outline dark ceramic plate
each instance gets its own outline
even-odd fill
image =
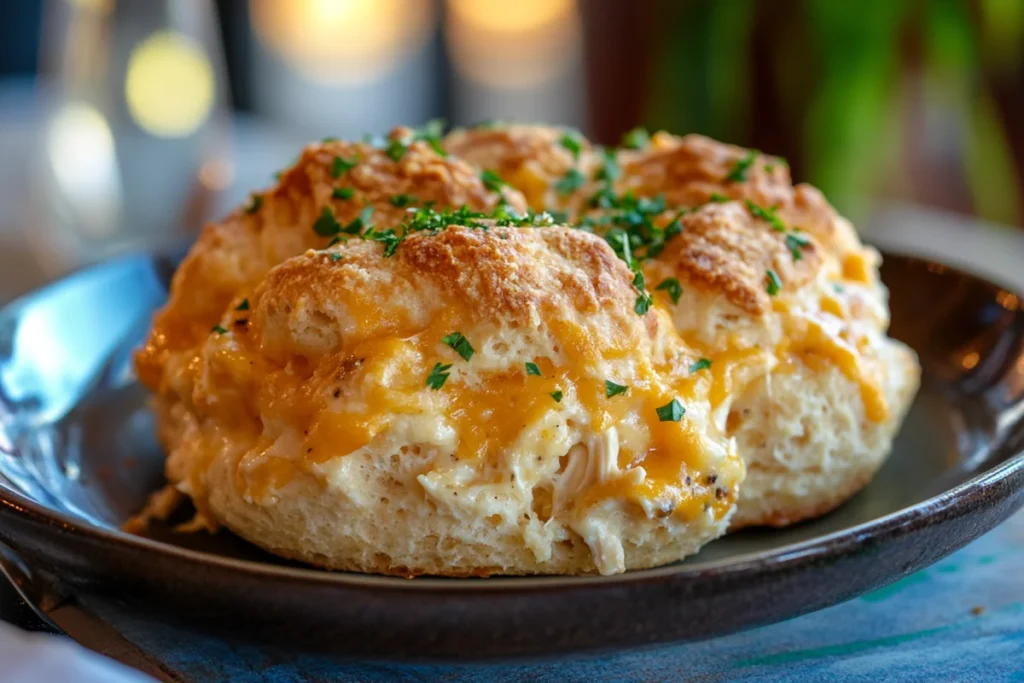
[[[683,563],[615,576],[466,579],[398,578],[323,572],[280,561],[229,535],[175,535],[157,528],[150,539],[130,536],[117,529],[161,482],[161,459],[142,392],[132,381],[129,356],[144,334],[153,309],[162,302],[173,260],[138,258],[117,261],[73,277],[13,304],[0,314],[0,540],[23,558],[22,566],[7,552],[7,570],[26,574],[31,566],[47,585],[89,605],[113,601],[126,612],[258,642],[360,656],[447,658],[523,656],[604,650],[709,637],[796,616],[877,588],[940,559],[1002,521],[1024,503],[1024,315],[1016,295],[973,276],[914,258],[888,255],[882,274],[891,291],[893,334],[918,350],[924,367],[924,384],[887,464],[870,486],[839,510],[819,520],[784,530],[746,531],[715,542]]]

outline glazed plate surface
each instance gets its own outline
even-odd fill
[[[792,617],[842,601],[896,580],[939,559],[998,524],[1024,503],[1024,303],[1012,292],[956,269],[906,256],[887,254],[881,275],[891,291],[892,334],[917,350],[924,369],[923,385],[886,465],[866,490],[826,517],[783,530],[748,530],[714,542],[683,563],[615,576],[460,579],[383,577],[319,571],[277,559],[227,533],[182,535],[159,526],[145,539],[118,530],[162,482],[162,460],[143,392],[131,377],[130,354],[144,336],[154,310],[163,303],[174,257],[128,257],[78,274],[12,304],[0,312],[0,542],[14,552],[0,552],[10,571],[36,575],[35,585],[23,588],[89,601],[115,601],[137,615],[244,640],[298,649],[384,658],[456,659],[534,656],[602,651],[711,637]]]

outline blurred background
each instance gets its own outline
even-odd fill
[[[0,300],[43,280],[120,250],[174,240],[243,200],[251,189],[266,185],[305,141],[326,136],[351,137],[443,116],[452,126],[496,118],[560,123],[576,127],[598,142],[612,144],[635,125],[708,135],[788,158],[795,178],[816,184],[855,221],[864,221],[878,205],[926,207],[1019,227],[1024,205],[1024,0],[380,0],[11,0],[0,3]]]

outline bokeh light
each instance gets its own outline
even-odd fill
[[[449,0],[446,27],[453,64],[462,75],[490,87],[520,89],[547,83],[562,75],[577,59],[581,49],[580,17],[575,0],[518,0],[512,3],[501,0]]]
[[[57,111],[50,122],[47,134],[47,157],[53,177],[67,201],[73,206],[79,220],[76,225],[83,233],[98,237],[115,230],[120,203],[120,195],[114,139],[110,126],[98,110],[86,103],[70,102]]]
[[[170,31],[161,31],[153,34],[134,47],[129,58],[125,82],[125,96],[132,119],[145,131],[158,137],[184,137],[196,131],[207,119],[213,107],[215,91],[214,73],[209,58],[197,43],[183,34]]]
[[[376,81],[393,70],[411,55],[421,50],[434,27],[434,6],[429,0],[250,0],[250,10],[256,36],[306,78],[319,83],[349,85]]]

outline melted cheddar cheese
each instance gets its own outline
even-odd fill
[[[648,504],[655,500],[659,510],[677,510],[681,520],[709,511],[718,519],[735,503],[739,477],[735,472],[725,486],[705,486],[699,483],[718,476],[706,458],[707,445],[699,430],[687,420],[661,422],[656,411],[676,398],[685,405],[697,395],[696,386],[719,395],[730,390],[731,368],[751,353],[738,354],[735,363],[725,358],[713,373],[694,376],[630,357],[637,340],[624,333],[597,337],[586,325],[558,318],[549,323],[553,356],[534,357],[541,376],[529,375],[522,363],[504,369],[472,372],[474,359],[467,363],[440,341],[451,330],[470,329],[472,323],[457,305],[423,326],[397,313],[373,318],[372,308],[354,297],[344,296],[347,313],[358,320],[356,328],[376,332],[315,361],[301,356],[277,358],[280,364],[268,363],[253,328],[232,328],[232,334],[213,338],[203,404],[211,413],[230,412],[232,400],[245,405],[264,425],[263,433],[239,461],[235,483],[250,501],[273,495],[299,473],[313,474],[323,462],[375,446],[403,416],[429,415],[455,432],[453,459],[495,467],[514,450],[531,451],[530,439],[539,438],[535,428],[554,413],[562,418],[572,414],[587,433],[600,434],[632,420],[646,436],[646,446],[630,454],[628,467],[643,467],[645,478],[623,477],[596,483],[572,502],[580,512],[609,498]],[[301,425],[302,434],[286,447],[268,435],[268,427],[277,424]],[[450,376],[439,390],[429,390],[424,381],[436,363],[451,364]],[[606,379],[629,387],[625,394],[607,397]]]

